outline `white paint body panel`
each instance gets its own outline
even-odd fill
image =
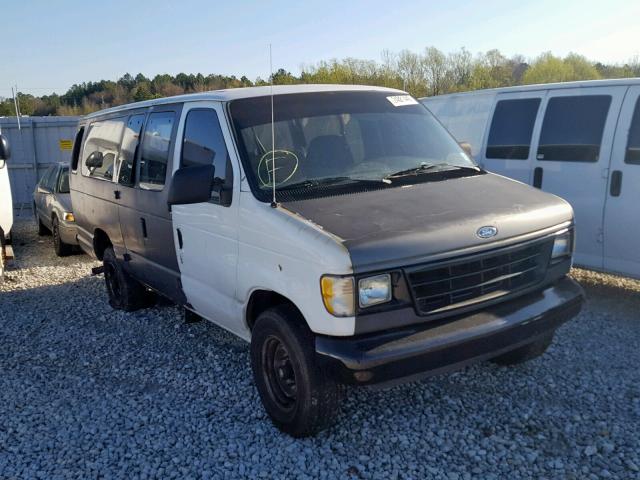
[[[242,170],[224,111],[220,102],[206,101],[186,102],[177,133],[178,140],[182,138],[185,118],[189,110],[195,108],[210,108],[216,110],[229,152],[234,173],[233,198],[231,206],[225,207],[212,203],[172,206],[174,237],[183,287],[188,303],[195,312],[245,339],[250,339],[250,332],[245,320],[247,303],[255,290],[273,291],[291,300],[301,312],[312,331],[322,334],[344,336],[354,334],[355,321],[354,317],[338,318],[328,314],[323,304],[320,289],[320,279],[323,274],[348,274],[352,272],[350,257],[346,249],[333,237],[314,225],[280,207],[274,208],[257,200],[243,181]],[[181,149],[175,148],[174,169],[179,165]],[[183,249],[180,248],[177,233],[178,228],[182,233]]]
[[[625,163],[625,158],[628,141],[628,134],[634,113],[640,102],[640,86],[633,86],[627,91],[619,118],[614,140],[609,171],[609,178],[615,170],[622,172],[621,194],[617,197],[607,194],[606,199],[604,219],[604,269],[610,271],[630,274],[640,279],[640,250],[637,245],[640,234],[640,165]]]
[[[7,165],[0,169],[0,226],[6,234],[11,230],[13,222],[13,217],[12,198]]]
[[[0,170],[0,228],[7,234],[10,232],[13,224],[13,209],[11,189],[8,171],[9,169],[6,161],[4,165]]]

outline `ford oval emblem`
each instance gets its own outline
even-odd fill
[[[496,235],[498,231],[496,227],[492,226],[483,226],[478,229],[476,233],[478,237],[483,239],[490,238]]]

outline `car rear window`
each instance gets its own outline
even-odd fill
[[[603,132],[612,97],[608,95],[583,95],[579,96],[553,97],[549,100],[545,114],[537,154],[537,160],[550,161],[598,162]]]
[[[58,192],[61,193],[70,193],[69,186],[69,170],[65,168],[61,172],[59,181],[59,185]]]

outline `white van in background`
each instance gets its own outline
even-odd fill
[[[5,262],[13,257],[12,251],[9,245],[11,236],[10,236],[13,223],[13,212],[12,199],[8,173],[8,169],[6,162],[10,156],[10,151],[7,139],[0,134],[0,280],[4,274]]]
[[[422,102],[450,131],[459,142],[469,143],[475,160],[485,168],[563,197],[571,203],[575,212],[576,232],[575,263],[588,268],[618,273],[640,278],[640,251],[637,247],[637,240],[640,236],[640,187],[640,78],[630,79],[591,81],[512,87],[423,98]]]

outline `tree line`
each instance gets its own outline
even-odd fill
[[[530,61],[521,55],[507,57],[496,49],[474,55],[464,48],[447,54],[434,47],[427,47],[421,53],[405,50],[398,52],[383,51],[379,61],[349,58],[319,62],[313,65],[302,65],[299,76],[280,68],[273,75],[273,84],[331,83],[376,85],[404,89],[416,97],[430,96],[462,91],[528,84],[612,78],[640,77],[640,58],[636,57],[623,64],[605,64],[589,60],[583,56],[572,53],[560,58],[547,51]],[[75,84],[65,93],[40,96],[18,93],[21,115],[83,115],[101,109],[137,101],[203,91],[241,87],[268,85],[268,80],[213,74],[206,75],[181,73],[177,75],[161,74],[149,79],[141,73],[133,76],[128,73],[116,81],[105,80]],[[16,115],[12,98],[0,98],[0,116]]]

